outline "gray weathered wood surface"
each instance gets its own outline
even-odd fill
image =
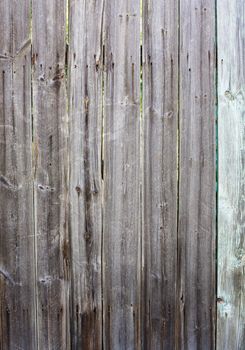
[[[70,214],[71,258],[72,263],[71,268],[71,295],[72,299],[71,306],[71,327],[72,349],[102,349],[102,330],[101,259],[102,227],[102,162],[101,158],[102,134],[102,85],[103,63],[103,12],[104,6],[103,1],[98,2],[94,1],[85,2],[81,0],[77,1],[73,0],[70,4],[70,37],[69,60],[69,109],[70,131]]]
[[[0,15],[1,19],[0,30],[0,349],[35,349],[35,267],[33,221],[32,153],[31,110],[31,63],[30,18],[29,19],[30,0],[23,0],[22,3],[10,0],[0,2]]]
[[[158,1],[149,0],[144,2],[143,13],[143,114],[144,122],[143,139],[144,143],[143,152],[144,167],[143,204],[143,272],[142,292],[143,306],[142,310],[143,318],[142,336],[143,336],[143,349],[174,349],[177,337],[176,330],[176,306],[177,254],[177,175],[178,141],[177,137],[178,121],[178,1]]]
[[[202,350],[240,350],[245,347],[244,204],[244,136],[245,96],[244,79],[245,6],[242,0],[202,0],[103,0],[99,1],[69,0],[1,0],[0,5],[0,316],[0,350],[111,350],[131,349]],[[218,210],[216,214],[216,118],[219,139]],[[216,247],[218,252],[218,279],[216,279]],[[218,240],[216,246],[216,225],[218,229]],[[216,308],[216,283],[218,295]]]
[[[33,36],[32,40],[33,86],[33,137],[34,159],[34,197],[36,250],[37,320],[37,337],[39,349],[69,349],[70,344],[69,309],[69,281],[70,277],[69,244],[67,229],[68,223],[67,207],[68,203],[67,174],[67,117],[65,71],[65,40],[66,0],[34,0],[32,4],[32,26]]]
[[[180,0],[180,75],[179,93],[180,123],[179,134],[180,138],[179,187],[179,221],[178,225],[179,275],[179,294],[178,298],[179,310],[178,328],[180,349],[213,349],[215,337],[215,242],[216,235],[215,228],[215,95],[215,3],[211,0],[201,2],[197,0],[191,2],[187,0]]]
[[[245,229],[244,225],[245,215],[244,209],[245,187],[245,4],[243,0],[233,1],[218,1],[217,15],[218,33],[218,124],[219,154],[218,197],[218,304],[217,331],[217,350],[226,350],[231,349],[238,350],[245,349]]]
[[[139,178],[140,154],[140,31],[140,0],[133,1],[129,0],[105,0],[105,17],[104,21],[105,29],[105,48],[104,119],[104,166],[103,170],[104,192],[103,241],[103,277],[104,349],[140,349],[139,339],[140,333],[139,325],[140,317],[140,262],[141,258],[139,222],[140,215],[139,206],[139,194],[140,182]]]

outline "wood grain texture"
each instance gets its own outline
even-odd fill
[[[180,175],[179,196],[179,238],[178,242],[179,258],[179,316],[178,329],[179,335],[179,349],[214,349],[215,293],[215,160],[215,4],[213,0],[197,1],[180,0],[180,93],[179,97],[180,111],[180,158],[179,171]]]
[[[103,1],[93,1],[85,2],[81,0],[71,0],[70,5],[70,39],[69,62],[69,99],[70,137],[70,220],[72,275],[71,333],[72,343],[72,349],[102,349],[102,326],[101,261],[102,226],[102,183],[101,172],[102,100],[103,49],[102,40],[103,32]]]
[[[244,239],[245,157],[245,5],[243,0],[89,0],[0,0],[0,299],[0,350],[136,350],[215,350],[243,350],[245,346],[245,243]],[[218,119],[218,210],[216,214],[216,125]],[[216,221],[218,217],[218,239],[216,243]],[[216,280],[216,247],[218,275]],[[69,51],[66,41],[69,35]]]
[[[219,165],[218,212],[218,305],[217,328],[217,350],[226,350],[230,349],[239,350],[244,349],[245,345],[245,231],[244,223],[245,217],[244,207],[245,189],[245,28],[245,1],[218,1],[217,5],[218,37],[218,127],[219,149]]]
[[[38,349],[69,349],[70,343],[69,330],[69,300],[68,296],[69,288],[69,240],[67,234],[67,139],[67,117],[65,71],[65,37],[66,15],[66,0],[33,0],[32,14],[33,42],[32,62],[33,66],[33,124],[34,158],[35,228],[37,263],[36,269],[37,283],[37,309]]]
[[[143,86],[144,150],[144,184],[143,189],[144,193],[143,218],[143,281],[142,285],[143,301],[143,349],[174,349],[176,342],[175,324],[176,318],[176,299],[177,259],[177,154],[178,141],[177,137],[178,121],[178,1],[159,1],[149,0],[144,2],[143,15]]]
[[[104,182],[103,261],[103,273],[104,349],[140,349],[139,339],[140,335],[139,325],[140,317],[140,262],[141,257],[139,227],[139,193],[140,182],[139,178],[140,148],[139,138],[140,132],[140,2],[128,0],[105,0],[105,96],[104,109],[105,113],[104,128],[104,170],[103,174]]]
[[[31,57],[29,12],[30,8],[30,0],[19,2],[10,0],[1,2],[0,7],[1,22],[0,27],[0,167],[0,349],[35,349],[35,264],[33,228],[33,213],[32,209],[33,197],[32,168],[31,103]]]

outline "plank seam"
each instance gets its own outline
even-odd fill
[[[217,307],[218,293],[218,278],[217,280],[218,274],[218,197],[219,193],[218,172],[219,167],[218,166],[219,159],[218,154],[219,153],[218,146],[218,112],[219,108],[218,103],[219,103],[218,94],[218,80],[219,76],[218,67],[218,20],[217,22],[218,14],[218,4],[217,0],[215,0],[215,125],[216,129],[215,136],[215,151],[216,155],[215,164],[215,176],[216,188],[215,201],[216,199],[215,208],[216,212],[215,213],[215,231],[216,229],[215,236],[215,280],[215,313],[214,328],[215,326],[214,335],[214,349],[217,349],[217,323],[218,317],[217,319],[218,313]]]
[[[101,273],[101,344],[102,350],[104,349],[104,128],[105,106],[105,90],[104,92],[105,86],[105,46],[104,42],[105,38],[104,27],[105,3],[105,0],[103,0],[102,7],[101,22],[100,45],[102,65],[101,90],[101,104],[102,102],[101,111],[101,119],[102,117],[101,126],[101,184],[101,241],[101,265],[100,269]]]
[[[179,242],[180,238],[179,229],[179,218],[180,204],[179,200],[180,192],[180,138],[180,0],[178,0],[178,17],[177,21],[178,25],[178,39],[177,37],[178,43],[177,45],[178,49],[178,58],[177,62],[178,66],[178,80],[177,84],[178,86],[177,99],[178,103],[177,116],[177,187],[176,202],[177,200],[176,209],[177,213],[176,215],[177,225],[176,223],[177,237],[177,248],[176,246],[177,252],[177,279],[176,286],[177,284],[176,299],[177,297],[176,306],[178,316],[176,319],[176,341],[175,346],[176,350],[180,348],[179,345],[179,340],[181,339],[180,334],[180,308],[179,303],[181,299],[180,294],[181,283],[180,282],[181,273],[180,264],[180,247]]]
[[[139,278],[139,303],[140,307],[138,324],[139,330],[139,336],[138,345],[140,350],[143,345],[143,341],[142,337],[143,333],[142,325],[143,313],[143,291],[142,293],[143,285],[143,268],[144,264],[143,243],[143,232],[144,224],[143,226],[144,217],[143,213],[144,207],[143,183],[144,171],[144,152],[143,154],[144,146],[144,107],[143,98],[144,94],[143,89],[143,39],[144,32],[143,27],[143,0],[140,0],[140,32],[139,53],[140,57],[139,58],[140,62],[139,79],[140,105],[139,111],[140,117],[139,134],[139,150],[140,162],[139,169],[140,173],[139,197],[139,250],[140,248],[139,257],[139,271],[140,269]]]
[[[70,32],[69,28],[70,8],[70,0],[66,0],[65,27],[65,67],[64,71],[65,77],[65,89],[66,111],[66,157],[67,165],[65,170],[66,174],[65,176],[66,178],[66,193],[65,216],[65,220],[66,224],[65,235],[68,241],[68,257],[69,265],[67,262],[68,269],[67,273],[68,277],[68,308],[66,309],[69,317],[68,322],[68,326],[66,326],[66,330],[68,339],[67,342],[72,350],[71,321],[71,297],[72,280],[71,259],[71,241],[70,218],[70,165],[70,154],[68,146],[69,144],[70,131],[69,128],[69,75],[68,77],[69,69],[69,46]]]
[[[30,1],[30,33],[31,39],[30,37],[31,51],[31,130],[32,136],[31,134],[32,140],[32,162],[33,180],[32,185],[33,189],[33,195],[32,199],[33,203],[33,208],[32,212],[33,218],[33,224],[34,246],[34,262],[35,266],[34,273],[34,280],[35,310],[35,341],[36,349],[39,350],[38,323],[38,301],[37,278],[37,234],[36,219],[35,221],[36,215],[36,207],[35,184],[36,171],[37,167],[36,160],[34,145],[34,126],[33,103],[33,68],[34,62],[32,58],[34,53],[33,54],[32,36],[33,20],[32,13],[33,3],[34,2]]]

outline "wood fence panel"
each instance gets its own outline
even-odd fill
[[[140,264],[141,256],[139,226],[140,213],[139,208],[139,192],[140,182],[139,178],[140,150],[140,50],[140,0],[105,0],[105,90],[104,109],[105,113],[104,130],[104,169],[103,173],[104,185],[103,258],[103,275],[104,349],[141,349],[139,342],[140,338]]]
[[[35,264],[32,205],[33,201],[32,168],[31,103],[31,52],[30,29],[30,0],[24,0],[20,3],[12,0],[1,1],[0,8],[1,23],[0,28],[0,154],[0,349],[35,349]]]
[[[65,52],[66,0],[34,0],[32,9],[33,49],[32,55],[33,69],[33,116],[34,162],[35,226],[37,261],[36,271],[37,279],[37,311],[38,343],[39,349],[69,349],[70,345],[69,335],[70,331],[69,322],[69,242],[67,234],[67,197],[68,193],[67,184],[67,117],[65,71]]]
[[[98,2],[93,1],[71,0],[70,5],[70,39],[69,62],[69,97],[70,105],[69,109],[70,127],[70,232],[71,236],[72,282],[71,327],[72,349],[102,349],[102,305],[101,282],[102,275],[101,266],[102,220],[102,184],[101,169],[102,163],[101,159],[102,111],[102,89],[103,55],[102,35],[103,29],[103,1]]]
[[[177,251],[177,181],[178,141],[177,137],[178,123],[178,1],[158,1],[148,0],[144,2],[143,13],[143,86],[144,154],[143,219],[143,262],[144,260],[142,289],[143,307],[143,339],[144,349],[175,349],[177,335],[175,331],[176,311]]]
[[[0,349],[49,350],[141,349],[186,350],[242,350],[245,345],[245,275],[244,211],[245,185],[245,68],[245,5],[243,0],[107,0],[95,1],[73,0],[0,0],[0,304]]]
[[[180,108],[180,162],[179,166],[180,178],[179,205],[179,239],[178,243],[179,255],[179,306],[180,313],[179,329],[180,335],[179,349],[214,349],[215,297],[215,199],[215,2],[211,0],[199,1],[180,0],[180,94],[179,98]]]
[[[217,328],[217,350],[244,349],[245,345],[245,241],[244,219],[245,177],[245,28],[245,3],[241,0],[237,1],[219,0],[217,4],[218,38],[218,125],[219,153],[218,200],[218,305]]]

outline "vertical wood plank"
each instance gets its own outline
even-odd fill
[[[32,153],[31,110],[31,56],[30,33],[30,0],[20,2],[9,0],[1,1],[0,8],[1,23],[0,28],[0,155],[0,349],[35,349],[35,264],[33,226],[33,210]]]
[[[244,229],[245,165],[245,28],[245,1],[222,1],[218,0],[217,5],[218,37],[218,127],[219,149],[219,170],[218,209],[218,301],[217,340],[217,350],[240,349],[245,348],[245,250]]]
[[[176,310],[177,250],[177,156],[178,104],[178,1],[158,1],[148,0],[144,2],[143,17],[143,79],[144,109],[143,113],[144,123],[144,174],[143,239],[144,261],[142,290],[143,296],[143,325],[144,349],[174,349],[176,344],[175,328]]]
[[[180,281],[179,300],[180,319],[179,326],[180,338],[179,349],[214,349],[215,287],[215,2],[211,0],[198,1],[180,0],[180,7],[180,140],[180,163],[179,167],[180,175],[179,210],[179,265]]]
[[[103,233],[104,238],[103,245],[103,273],[104,349],[133,349],[140,348],[139,342],[140,296],[140,262],[141,256],[139,242],[139,188],[140,182],[139,178],[140,148],[139,138],[140,134],[140,49],[140,0],[105,0],[105,92],[104,150],[104,210]]]
[[[37,305],[38,349],[69,349],[69,301],[68,297],[69,287],[69,241],[67,235],[67,144],[67,132],[66,128],[67,122],[65,72],[65,38],[66,16],[66,0],[33,0],[33,51],[32,55],[33,69],[33,121],[35,170],[34,168],[35,194],[35,228],[37,263],[36,269],[37,281]]]
[[[102,118],[102,83],[103,61],[102,45],[103,27],[103,1],[96,1],[70,0],[70,17],[69,84],[69,90],[70,142],[70,226],[71,236],[72,284],[71,325],[72,349],[80,349],[89,350],[102,348],[102,325],[101,260],[102,224],[102,202],[101,153]]]

